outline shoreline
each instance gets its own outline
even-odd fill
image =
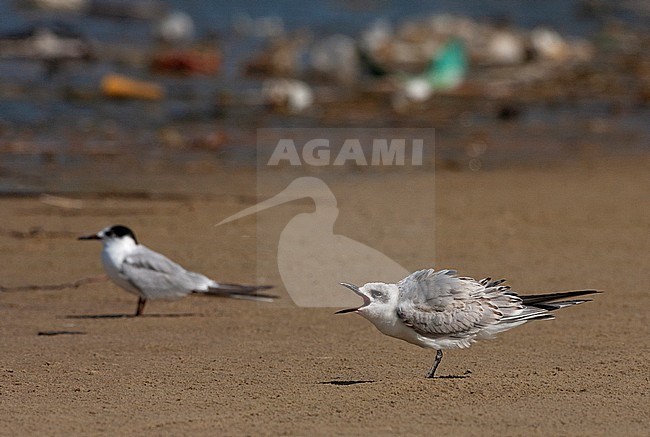
[[[650,425],[646,403],[650,346],[646,309],[650,303],[643,274],[648,263],[650,213],[647,198],[649,156],[638,158],[588,161],[583,164],[473,172],[440,171],[435,174],[435,206],[417,202],[431,187],[431,174],[425,172],[370,178],[352,176],[329,182],[333,191],[354,187],[355,196],[373,195],[376,179],[387,181],[384,204],[355,205],[341,195],[335,231],[382,248],[411,271],[419,267],[456,268],[461,275],[504,277],[521,294],[589,288],[605,291],[590,302],[558,313],[556,320],[531,323],[459,351],[447,352],[439,375],[467,377],[425,380],[434,353],[379,334],[369,323],[356,315],[334,316],[331,308],[300,308],[292,305],[277,271],[259,266],[273,266],[273,251],[259,251],[257,221],[253,217],[215,228],[217,222],[258,201],[253,174],[223,174],[210,180],[214,197],[185,197],[177,199],[82,198],[82,208],[68,208],[44,203],[35,198],[0,198],[2,229],[21,231],[40,226],[45,232],[20,238],[0,233],[0,249],[5,254],[0,269],[2,286],[63,283],[100,274],[99,246],[71,238],[116,222],[129,224],[143,243],[190,268],[230,282],[271,282],[282,300],[266,305],[229,299],[189,298],[171,302],[151,302],[146,311],[149,317],[89,319],[68,317],[132,313],[136,298],[105,282],[59,291],[0,292],[0,347],[5,351],[0,376],[0,412],[5,419],[5,432],[15,434],[71,433],[228,434],[296,435],[420,433],[427,428],[450,434],[612,434],[643,435]],[[434,208],[434,242],[397,239],[388,231]],[[296,202],[264,214],[273,231],[279,233],[293,215],[314,210],[310,202]],[[84,334],[39,336],[40,331],[78,331]]]

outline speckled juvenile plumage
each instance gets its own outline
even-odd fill
[[[530,320],[555,318],[551,312],[556,309],[581,303],[586,300],[568,300],[552,302],[556,300],[596,293],[596,290],[583,290],[544,295],[520,296],[503,284],[505,280],[492,281],[491,277],[478,281],[472,278],[456,276],[457,271],[428,269],[414,272],[396,284],[369,283],[360,288],[349,284],[343,284],[364,298],[364,306],[339,312],[357,312],[371,322],[384,334],[401,339],[425,348],[435,348],[438,352],[435,363],[427,376],[432,377],[441,358],[443,349],[466,348],[478,339],[489,338],[500,332],[516,327]]]

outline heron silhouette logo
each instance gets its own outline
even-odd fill
[[[343,281],[361,284],[379,278],[387,280],[396,280],[407,276],[409,272],[402,266],[380,251],[353,239],[334,233],[334,228],[339,212],[335,195],[323,180],[315,177],[304,176],[295,179],[281,192],[271,198],[239,212],[221,221],[218,226],[298,199],[309,198],[314,201],[315,211],[308,213],[301,213],[292,218],[281,232],[278,244],[277,257],[278,269],[286,290],[296,305],[306,307],[338,307],[358,304],[358,298],[344,288],[338,286],[338,282]]]

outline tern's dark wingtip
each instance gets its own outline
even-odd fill
[[[271,289],[275,287],[274,285],[259,285],[257,289],[260,290],[264,290]],[[273,296],[276,297],[278,296]]]

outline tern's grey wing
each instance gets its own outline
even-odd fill
[[[195,290],[207,287],[212,281],[208,278],[200,274],[188,271],[176,263],[164,256],[143,246],[139,246],[137,250],[126,257],[122,265],[122,273],[126,279],[137,287],[146,299],[171,299],[181,297]]]
[[[483,329],[496,324],[503,315],[501,308],[521,307],[521,300],[513,294],[504,292],[508,288],[500,287],[488,288],[471,278],[459,278],[453,270],[436,271],[429,269],[415,272],[398,283],[400,294],[397,315],[403,322],[425,337],[467,339],[466,343],[459,346],[469,346],[469,342]]]

